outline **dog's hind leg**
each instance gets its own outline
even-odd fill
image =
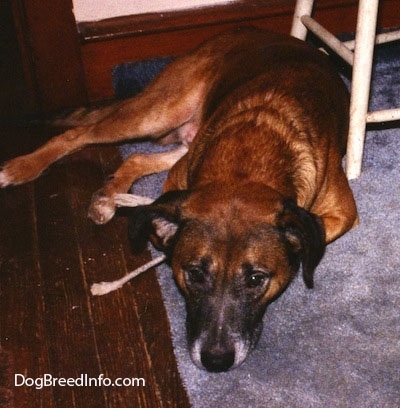
[[[143,176],[169,170],[181,157],[185,155],[188,149],[184,144],[177,148],[167,152],[151,154],[134,154],[128,158],[114,174],[109,178],[104,187],[96,192],[93,196],[88,215],[96,224],[103,224],[109,221],[114,215],[116,210],[115,195],[119,193],[125,193],[135,181]]]
[[[176,131],[185,137],[192,138],[196,132],[200,118],[205,89],[205,78],[207,74],[200,64],[188,58],[183,58],[170,64],[143,93],[133,98],[119,103],[111,113],[97,123],[86,126],[80,126],[69,130],[51,139],[44,145],[32,153],[18,157],[5,163],[0,170],[0,187],[25,183],[38,177],[47,167],[60,158],[91,144],[115,143],[127,140],[145,138],[160,139],[164,136]],[[188,125],[193,132],[179,132],[179,129]]]

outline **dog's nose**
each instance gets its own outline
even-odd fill
[[[201,361],[203,365],[208,371],[213,372],[221,372],[229,370],[232,366],[234,362],[235,356],[234,351],[224,352],[215,352],[203,351],[201,354]]]

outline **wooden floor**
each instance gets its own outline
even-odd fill
[[[120,159],[115,147],[88,149],[56,164],[37,181],[20,187],[0,189],[0,407],[96,407],[188,407],[189,403],[179,377],[172,349],[167,319],[154,271],[147,273],[120,290],[102,297],[91,297],[88,286],[93,282],[115,279],[149,259],[148,252],[134,258],[128,246],[126,218],[118,216],[105,226],[96,226],[86,216],[91,195],[115,168]],[[118,378],[143,378],[146,386],[98,387],[51,386],[39,390],[32,386],[14,386],[14,374],[22,374],[27,378],[38,379],[48,374],[55,378],[80,378],[82,374],[95,379],[102,375],[113,382]],[[41,128],[18,127],[4,124],[0,126],[0,161],[28,151],[50,136],[51,131]]]
[[[190,407],[178,373],[172,347],[167,317],[154,271],[148,272],[117,292],[98,298],[90,296],[89,285],[93,282],[116,279],[150,258],[148,253],[132,256],[127,239],[127,219],[119,215],[106,226],[96,226],[87,217],[87,210],[92,193],[101,186],[106,176],[114,171],[120,161],[116,147],[89,148],[56,164],[37,181],[18,187],[0,189],[0,408],[73,407],[92,408]],[[40,145],[56,131],[41,127],[23,126],[21,120],[29,110],[11,12],[11,1],[0,2],[0,48],[1,52],[0,73],[2,88],[0,95],[0,165],[4,160],[27,152]],[[106,378],[114,381],[120,378],[144,379],[145,385],[115,387],[77,386],[54,386],[37,389],[33,386],[14,386],[15,373],[35,380],[49,374],[54,378]]]

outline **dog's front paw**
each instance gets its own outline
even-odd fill
[[[106,194],[103,190],[99,190],[93,195],[90,207],[88,212],[88,216],[97,224],[104,224],[108,222],[114,216],[116,209],[114,197]]]
[[[39,176],[41,172],[37,167],[30,159],[25,156],[21,156],[11,160],[3,164],[0,169],[0,187],[5,187],[11,185],[16,185],[25,183],[33,180]]]

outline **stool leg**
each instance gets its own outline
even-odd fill
[[[361,170],[362,159],[366,127],[366,117],[368,110],[371,76],[375,38],[377,16],[379,0],[359,0],[354,57],[351,91],[350,113],[349,134],[347,147],[346,172],[348,179],[353,179],[359,177]]]
[[[291,35],[302,40],[305,40],[307,35],[307,29],[301,21],[301,16],[306,15],[311,16],[314,0],[297,0],[294,13],[294,17],[292,23],[291,31]]]

